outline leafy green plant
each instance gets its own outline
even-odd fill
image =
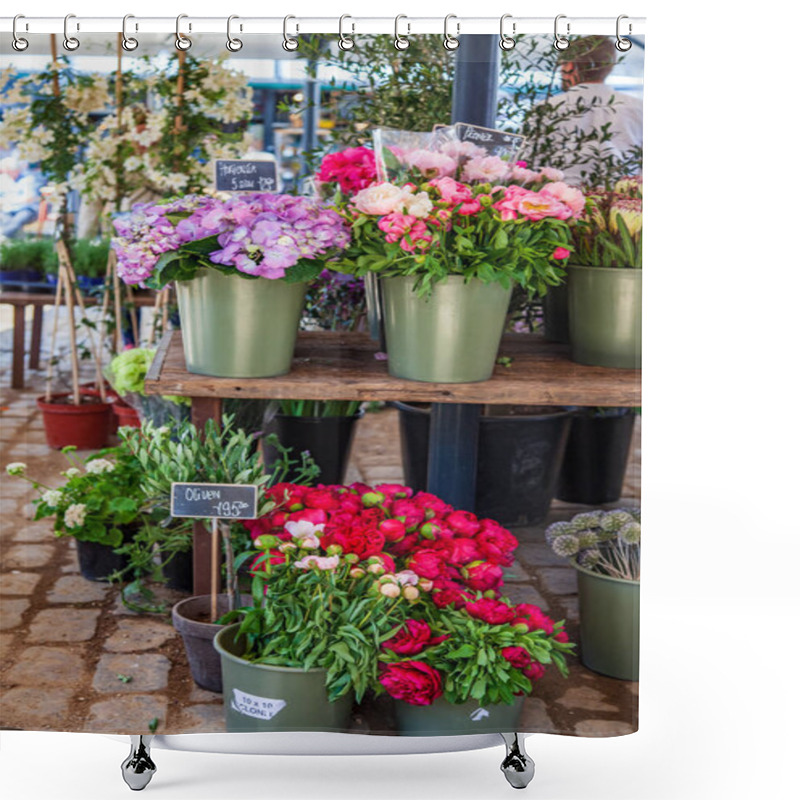
[[[148,348],[131,348],[116,355],[109,364],[110,381],[115,391],[122,396],[131,394],[144,395],[145,378],[155,356],[155,350]],[[165,400],[184,405],[190,405],[190,399],[182,396],[164,396]]]
[[[75,239],[71,244],[70,249],[72,265],[76,275],[94,278],[103,277],[106,273],[110,243],[107,239],[99,240],[87,239]]]
[[[43,274],[56,271],[58,262],[53,240],[48,238],[22,238],[18,239],[7,239],[0,246],[0,269],[9,270],[27,269],[36,270]]]

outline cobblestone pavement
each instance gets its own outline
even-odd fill
[[[48,521],[31,522],[30,486],[23,481],[7,477],[3,471],[0,493],[0,727],[43,730],[118,733],[146,733],[151,720],[158,719],[158,733],[225,731],[220,696],[200,689],[191,680],[181,642],[166,616],[132,613],[121,604],[117,588],[84,580],[78,572],[74,543],[68,539],[55,539]],[[577,658],[570,658],[570,677],[565,681],[551,668],[524,706],[522,730],[600,736],[628,733],[636,729],[639,684],[607,678],[585,669]],[[580,509],[555,501],[546,523],[514,531],[521,541],[517,561],[506,576],[506,593],[515,601],[535,602],[553,617],[566,619],[571,640],[578,640],[576,573],[544,545],[543,529],[551,521],[570,517]],[[10,391],[10,342],[6,332],[0,335],[0,465],[19,460],[29,464],[29,472],[43,482],[57,485],[64,458],[46,446],[42,421],[34,400],[44,389],[44,371],[28,372],[26,390]],[[368,483],[403,482],[396,412],[385,410],[367,414],[359,424],[347,478]],[[385,703],[375,701],[360,708],[353,722],[353,731],[386,730]],[[638,422],[621,504],[639,502],[640,438]],[[183,596],[158,586],[158,598],[171,605]],[[86,381],[94,378],[86,367]]]

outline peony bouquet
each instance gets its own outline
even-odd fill
[[[435,496],[397,485],[303,486],[280,483],[265,492],[274,507],[266,516],[245,523],[260,553],[252,563],[256,599],[266,583],[263,606],[251,612],[251,626],[261,638],[248,640],[250,657],[277,664],[327,667],[329,688],[336,687],[332,700],[354,685],[358,696],[369,686],[416,705],[427,705],[443,694],[452,703],[471,698],[511,703],[515,695],[531,692],[531,681],[544,674],[543,664],[553,663],[566,675],[564,656],[571,648],[561,622],[553,622],[537,607],[525,604],[513,605],[502,597],[503,567],[511,565],[518,540],[499,524],[453,508]],[[359,621],[366,643],[356,633],[348,638],[338,626]],[[318,614],[316,625],[299,628],[292,620],[309,617]],[[311,611],[314,592],[327,599],[319,610]]]
[[[290,282],[307,281],[317,276],[328,260],[349,243],[350,235],[341,217],[334,211],[309,198],[277,194],[255,193],[237,195],[229,199],[200,195],[191,195],[165,203],[137,204],[132,211],[114,220],[117,236],[112,242],[118,260],[117,269],[122,280],[130,285],[143,283],[152,288],[161,288],[173,280],[191,280],[202,267],[215,269],[227,275],[234,274],[247,278],[283,279]]]
[[[634,268],[642,269],[642,176],[638,175],[620,179],[611,190],[597,189],[588,190],[586,208],[571,230],[573,255],[571,260],[574,265],[589,266]]]

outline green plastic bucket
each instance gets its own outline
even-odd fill
[[[417,278],[404,276],[381,279],[382,299],[389,372],[391,376],[426,382],[459,383],[478,382],[490,379],[493,372],[508,310],[512,289],[505,289],[497,283],[485,284],[476,279],[466,283],[461,276],[451,276],[435,284],[429,297],[420,297],[412,290]]]
[[[222,629],[214,638],[214,647],[220,654],[222,666],[223,699],[226,716],[226,730],[231,732],[325,731],[330,732],[346,731],[349,726],[353,700],[351,693],[331,704],[328,698],[325,684],[326,671],[322,669],[311,670],[255,664],[240,657],[244,650],[245,639],[235,640],[240,625],[236,624]]]
[[[251,280],[233,275],[224,275],[215,269],[205,268],[191,281],[176,281],[186,367],[189,372],[220,377],[246,378],[273,377],[287,373],[291,366],[299,323],[305,299],[306,284],[260,278]]]
[[[569,334],[573,360],[581,364],[621,368],[642,368],[642,269],[568,266],[568,300]]]
[[[638,680],[639,672],[639,582],[607,577],[582,568],[573,562],[577,571],[579,600],[580,632],[580,657],[583,664],[591,670],[608,676],[625,680]]]
[[[481,704],[473,700],[460,704],[451,704],[441,697],[428,706],[419,706],[400,701],[394,703],[398,733],[407,736],[427,736],[476,734],[514,732],[518,729],[524,701],[523,697],[516,698],[513,704]]]

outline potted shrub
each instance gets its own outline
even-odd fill
[[[110,243],[108,239],[88,239],[84,238],[73,241],[70,248],[70,252],[78,286],[86,292],[103,286],[107,268]]]
[[[268,194],[238,194],[229,200],[191,195],[171,202],[140,205],[114,222],[118,237],[112,241],[118,258],[117,269],[123,282],[161,288],[172,281],[176,283],[186,365],[190,372],[227,377],[271,377],[289,372],[307,283],[318,275],[323,265],[349,242],[349,235],[339,215],[308,198]]]
[[[379,149],[378,175],[402,158],[404,167],[396,178],[373,183],[350,197],[339,193],[335,204],[352,229],[353,242],[336,268],[359,275],[378,275],[381,279],[382,310],[390,375],[432,382],[476,382],[491,378],[514,284],[532,292],[559,283],[564,273],[558,263],[569,255],[566,221],[581,212],[585,200],[579,190],[550,179],[548,171],[536,172],[507,163],[472,144],[450,142],[450,151]],[[324,159],[320,176],[336,179],[337,169],[328,169]]]
[[[476,483],[476,511],[478,515],[492,518],[505,525],[524,526],[535,524],[546,517],[555,493],[573,417],[571,410],[557,407],[489,406],[479,420],[478,469]],[[399,411],[402,457],[405,480],[415,491],[426,488],[430,415],[429,408],[423,404],[393,403]]]
[[[401,734],[424,736],[518,731],[524,698],[532,692],[534,682],[544,675],[546,665],[553,663],[563,676],[567,676],[566,654],[573,648],[563,628],[563,621],[554,622],[537,607],[529,604],[513,605],[505,598],[495,598],[490,592],[459,607],[454,604],[438,608],[424,595],[402,629],[382,645],[381,666],[377,688],[394,698],[398,729]]]
[[[616,502],[621,496],[637,412],[635,408],[605,407],[574,409],[570,431],[558,480],[556,496],[561,501],[593,505]]]
[[[143,496],[140,486],[142,475],[140,463],[121,448],[113,448],[102,451],[84,460],[73,455],[74,448],[64,448],[64,452],[72,465],[61,474],[67,479],[61,488],[52,488],[27,477],[25,465],[18,462],[7,466],[7,473],[27,479],[40,495],[33,501],[36,509],[34,520],[53,517],[55,537],[71,536],[75,539],[80,570],[84,578],[95,581],[106,581],[126,567],[126,561],[119,551],[125,540],[130,540],[140,519]]]
[[[579,596],[580,634],[580,656],[583,664],[596,672],[625,680],[638,680],[639,642],[640,513],[637,508],[581,512],[568,522],[555,522],[546,529],[546,539],[556,554],[570,559],[577,572]]]
[[[149,348],[132,348],[121,352],[112,359],[108,367],[108,376],[115,392],[119,395],[120,401],[113,404],[113,410],[121,425],[140,426],[140,419],[147,419],[159,426],[175,419],[182,419],[188,417],[191,402],[189,398],[177,396],[146,395],[144,391],[145,378],[155,355],[156,350]]]
[[[284,460],[275,464],[269,475],[265,471],[252,435],[234,427],[232,415],[224,415],[221,427],[210,421],[201,433],[189,420],[175,421],[168,425],[157,427],[148,421],[143,421],[141,428],[121,428],[120,435],[124,444],[138,461],[143,471],[142,488],[145,500],[144,507],[159,518],[169,516],[171,483],[179,482],[239,483],[243,484],[268,485],[283,478],[294,464],[283,450]],[[180,602],[172,608],[172,622],[182,637],[193,678],[198,685],[212,691],[221,691],[220,663],[212,642],[219,628],[212,612],[217,607],[217,617],[236,608],[238,558],[234,555],[229,526],[222,524],[221,528],[225,556],[226,592],[213,599],[211,595],[195,595]],[[314,474],[314,469],[305,461],[308,479]],[[261,511],[266,512],[271,506],[266,498]]]
[[[584,364],[625,368],[641,368],[642,233],[642,204],[641,175],[618,181],[613,191],[591,190],[586,213],[572,228],[573,243],[569,266],[568,296],[569,334],[573,360]]]
[[[52,239],[40,238],[5,239],[0,246],[0,284],[15,286],[19,289],[23,285],[42,283],[46,272],[52,269],[57,269],[57,259]]]

